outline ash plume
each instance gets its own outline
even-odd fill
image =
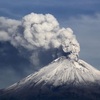
[[[3,42],[9,41],[14,47],[18,48],[18,49],[22,55],[26,57],[32,62],[35,67],[38,66],[43,66],[47,64],[53,60],[54,59],[58,57],[58,56],[65,55],[71,59],[73,59],[77,60],[77,58],[79,55],[80,47],[78,41],[77,41],[75,36],[73,33],[72,29],[68,28],[61,28],[58,22],[54,16],[50,14],[44,14],[46,15],[40,14],[38,14],[32,13],[25,16],[20,20],[16,20],[3,17],[0,17],[0,41]]]

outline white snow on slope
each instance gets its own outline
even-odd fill
[[[76,85],[80,85],[81,83],[85,85],[91,82],[91,83],[95,83],[95,81],[98,85],[99,84],[100,76],[100,71],[99,71],[91,66],[91,65],[88,64],[82,60],[74,61],[76,60],[67,59],[67,58],[63,56],[55,60],[47,66],[41,69],[37,72],[34,72],[36,73],[30,75],[19,82],[7,88],[7,90],[14,89],[23,88],[21,87],[30,86],[28,87],[34,86],[34,87],[39,85],[42,84],[41,86],[50,85],[54,86],[54,87],[58,86],[67,85],[72,85],[70,84]]]

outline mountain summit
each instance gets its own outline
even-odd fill
[[[100,98],[100,71],[99,71],[88,64],[82,60],[78,60],[67,58],[64,56],[62,56],[52,62],[48,65],[44,67],[38,71],[30,75],[22,80],[3,90],[2,91],[1,99],[0,100],[48,100],[46,99],[53,100],[91,100],[99,100]]]

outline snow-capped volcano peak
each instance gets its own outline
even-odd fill
[[[94,68],[93,67],[82,60],[75,61],[75,60],[68,59],[64,56],[63,56],[59,58],[50,63],[48,66],[46,66],[33,74],[30,75],[19,82],[7,88],[7,90],[14,89],[19,89],[27,86],[32,87],[36,87],[38,86],[45,87],[49,85],[54,87],[61,86],[66,85],[64,86],[71,85],[75,85],[77,86],[82,84],[83,85],[88,85],[90,83],[94,83],[99,84],[100,76],[100,72]]]
[[[42,68],[38,71],[32,74],[18,82],[7,88],[2,91],[1,90],[2,94],[0,97],[0,100],[33,100],[34,97],[34,100],[66,100],[67,97],[68,99],[69,100],[75,100],[75,97],[77,98],[76,100],[81,100],[82,97],[82,100],[100,100],[100,71],[99,71],[88,64],[82,60],[78,59],[79,60],[72,59],[69,57],[62,56],[52,62],[48,65]]]

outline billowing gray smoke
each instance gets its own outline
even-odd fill
[[[19,49],[19,50],[23,55],[27,55],[25,56],[30,59],[34,66],[40,66],[44,65],[48,63],[55,58],[64,54],[65,55],[70,58],[73,59],[77,60],[77,58],[79,54],[80,48],[79,44],[76,39],[75,35],[73,35],[73,31],[69,28],[60,28],[58,21],[50,14],[42,15],[44,14],[38,14],[32,13],[28,15],[27,15],[20,20],[15,20],[2,17],[0,17],[0,41],[8,41],[14,46]]]

